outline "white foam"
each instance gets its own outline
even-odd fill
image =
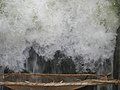
[[[24,56],[23,51],[35,41],[42,47],[44,47],[44,52],[40,51],[37,51],[37,48],[35,48],[38,53],[45,56],[48,58],[52,58],[53,55],[56,50],[60,50],[64,51],[67,55],[75,57],[76,56],[81,55],[85,58],[84,62],[88,62],[88,58],[90,60],[98,60],[100,57],[105,58],[109,58],[113,56],[114,49],[115,43],[115,35],[116,30],[118,27],[118,19],[115,12],[110,8],[111,4],[110,1],[106,0],[5,0],[5,5],[3,9],[4,13],[2,15],[1,13],[0,22],[0,41],[1,39],[0,46],[0,58],[1,64],[6,66],[7,65],[12,68],[16,68],[17,66],[17,69],[23,68],[23,64],[25,59],[25,54]],[[26,41],[28,42],[30,43],[26,43]]]

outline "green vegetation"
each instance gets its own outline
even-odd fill
[[[112,9],[116,12],[119,17],[120,15],[120,1],[118,0],[114,0],[110,1],[112,2],[111,10]]]
[[[0,14],[3,14],[4,13],[5,1],[4,0],[0,0]]]
[[[94,14],[93,17],[94,15],[93,19],[97,24],[102,26],[106,28],[106,32],[108,32],[109,28],[114,27],[116,28],[118,24],[116,23],[119,22],[120,18],[119,20],[120,12],[120,1],[116,0],[111,0],[109,1],[107,3],[107,1],[103,3],[104,2],[98,2],[97,5],[95,12],[94,10]]]

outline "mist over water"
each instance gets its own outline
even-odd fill
[[[39,56],[44,56],[46,61],[50,59],[54,58],[55,53],[58,49],[59,50],[64,53],[67,57],[71,56],[76,66],[77,71],[81,70],[80,69],[80,64],[83,63],[84,65],[84,69],[89,68],[94,71],[95,65],[98,67],[106,60],[111,64],[114,51],[115,44],[116,30],[118,27],[118,18],[116,12],[112,9],[113,5],[112,1],[108,0],[0,0],[0,64],[4,66],[7,66],[12,69],[18,71],[24,68],[24,64],[28,58],[29,56],[29,51],[31,46]],[[100,65],[95,63],[101,63]],[[77,59],[76,58],[76,57],[81,57]]]

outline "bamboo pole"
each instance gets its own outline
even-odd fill
[[[92,85],[90,86],[97,85],[102,85],[111,84],[120,85],[120,80],[85,80],[80,82],[76,82],[64,83],[65,82],[61,83],[62,82],[58,83],[53,83],[55,82],[47,83],[34,83],[26,81],[24,82],[0,82],[0,85],[5,86],[10,86],[8,87],[13,86],[17,86],[32,87],[54,87],[69,86],[86,86],[90,85],[88,86]]]
[[[15,76],[13,75],[22,76],[20,75],[28,76],[41,77],[46,77],[49,76],[47,77],[51,76],[55,76],[60,77],[58,76],[65,77],[76,77],[87,76],[91,76],[96,77],[96,75],[94,74],[38,74],[24,73],[11,73],[7,74],[0,74],[0,75],[9,76]]]
[[[44,74],[36,73],[38,74],[28,73],[9,73],[5,74],[1,73],[0,76],[28,76],[41,77],[49,77],[53,76],[60,77],[58,76],[63,77],[79,77],[86,76],[97,77],[102,76],[100,77],[108,76],[110,74],[106,75],[102,75],[90,74],[81,74],[83,73],[79,74]]]

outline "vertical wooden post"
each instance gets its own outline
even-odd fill
[[[115,79],[119,79],[120,77],[120,73],[119,75],[120,71],[120,26],[117,31],[116,42],[115,50],[114,54],[113,67],[113,78]],[[117,85],[114,85],[113,88],[113,90],[119,90]]]

